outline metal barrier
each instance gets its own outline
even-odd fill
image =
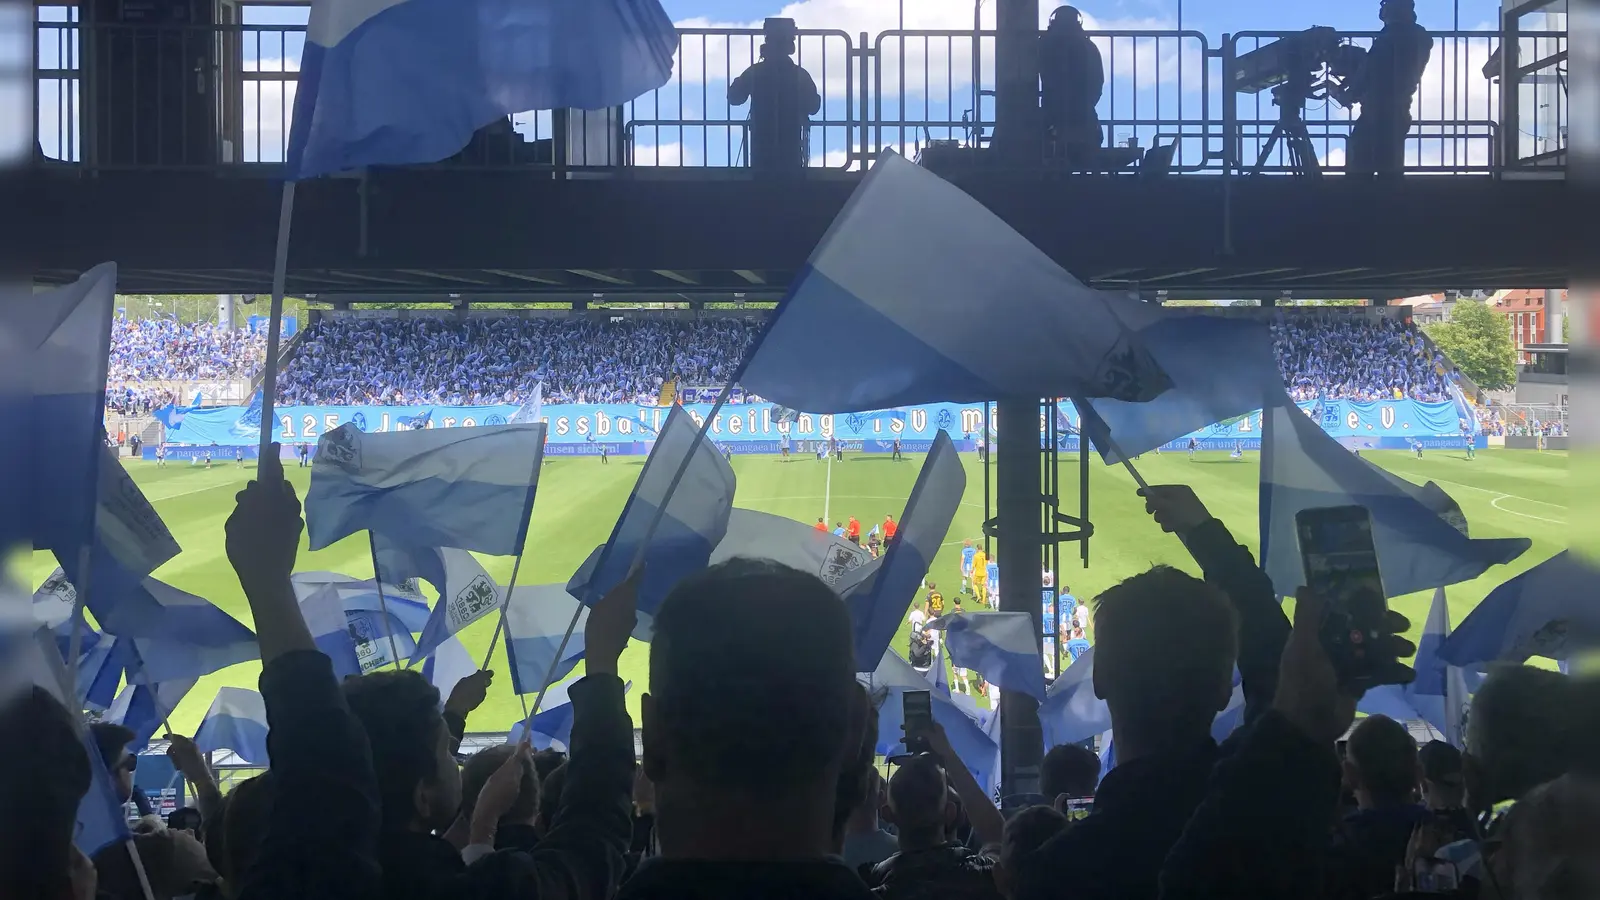
[[[93,169],[195,169],[267,172],[284,158],[305,29],[296,25],[140,26],[79,24],[74,7],[52,7],[56,21],[38,21],[36,58],[38,153],[43,159]],[[993,132],[995,31],[899,30],[854,36],[838,30],[799,31],[795,60],[816,82],[823,106],[805,130],[806,168],[856,171],[886,148],[910,157],[934,142],[985,147]],[[729,103],[728,85],[758,57],[761,29],[684,28],[672,77],[665,85],[613,110],[521,113],[480,131],[463,151],[440,165],[546,171],[557,177],[618,169],[727,169],[748,166],[748,107]],[[1413,105],[1414,124],[1406,140],[1406,171],[1421,173],[1497,173],[1509,167],[1560,168],[1566,159],[1565,32],[1548,30],[1555,19],[1536,1],[1504,18],[1520,49],[1516,64],[1495,69],[1500,32],[1434,32],[1433,55]],[[1227,76],[1238,57],[1295,32],[1248,32],[1225,36],[1217,49],[1199,31],[1092,31],[1107,73],[1100,114],[1105,146],[1174,146],[1173,172],[1284,172],[1293,170],[1282,145],[1263,152],[1279,119],[1268,94],[1237,95]],[[1320,99],[1306,109],[1305,127],[1323,165],[1337,171],[1354,121],[1350,111]],[[1366,47],[1375,33],[1341,34]],[[1510,73],[1510,86],[1490,82],[1499,70]],[[1518,122],[1510,140],[1502,121]]]

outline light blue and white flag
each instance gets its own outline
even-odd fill
[[[577,3],[548,0],[317,0],[311,7],[286,158],[287,178],[297,180],[374,165],[406,165],[441,161],[465,148],[475,131],[513,113],[564,108],[595,110],[620,105],[665,83],[672,69],[678,34],[657,0],[587,0]]]
[[[1472,406],[1468,401],[1459,385],[1453,379],[1448,382],[1448,393],[1458,418],[1464,424],[1464,428],[1469,435],[1475,435],[1479,433],[1480,427],[1477,417]]]
[[[142,660],[135,656],[127,668],[128,681],[104,714],[101,720],[123,725],[135,734],[129,745],[129,753],[137,753],[146,749],[151,739],[164,728],[164,724],[176,707],[195,685],[197,678],[188,678],[159,681],[151,680],[141,672]]]
[[[1215,716],[1211,733],[1214,740],[1220,743],[1224,741],[1244,723],[1246,704],[1243,690],[1241,674],[1236,667],[1233,674],[1233,687],[1228,704]]]
[[[928,170],[886,150],[869,171],[812,254],[750,354],[740,380],[746,389],[788,407],[826,413],[887,409],[926,402],[974,402],[1003,396],[1110,397],[1136,402],[1160,396],[1172,384],[1121,316],[1131,308],[1082,284],[980,202]]]
[[[1118,463],[1210,425],[1252,415],[1284,391],[1270,329],[1266,322],[1213,315],[1175,312],[1127,298],[1117,299],[1140,307],[1128,319],[1147,319],[1136,334],[1159,366],[1171,377],[1175,387],[1147,402],[1132,403],[1109,398],[1086,402],[1106,428],[1096,429],[1093,417],[1085,417],[1086,432],[1107,464]]]
[[[93,541],[98,469],[105,456],[102,418],[117,275],[116,265],[107,262],[89,271],[73,284],[48,292],[6,302],[0,310],[0,349],[22,355],[22,421],[7,422],[13,432],[29,443],[24,459],[27,468],[18,504],[1,518],[0,537],[8,547],[14,538],[31,537],[33,547],[73,555]]]
[[[104,448],[98,474],[97,507],[94,529],[98,540],[96,554],[103,547],[122,569],[134,576],[146,576],[180,552],[180,548],[166,525],[131,477],[112,449]]]
[[[1079,744],[1111,729],[1111,719],[1108,705],[1095,695],[1093,681],[1093,647],[1072,662],[1049,688],[1045,702],[1040,705],[1039,714],[1047,748],[1065,744]]]
[[[876,568],[858,568],[853,579],[847,578],[842,588],[852,620],[857,671],[871,671],[888,648],[944,540],[964,495],[966,474],[948,434],[941,430],[934,440],[903,513],[895,541],[891,542]]]
[[[403,585],[409,582],[426,582],[439,591],[443,591],[445,577],[443,563],[438,548],[409,547],[380,532],[369,532],[376,576],[377,580],[386,585]]]
[[[527,723],[518,721],[507,735],[507,743],[515,744],[521,739],[525,725],[529,728],[529,741],[536,750],[555,749],[564,753],[570,750],[574,720],[574,711],[569,695],[569,689],[577,680],[550,686],[540,711],[532,716]],[[631,691],[632,681],[624,684],[624,695]]]
[[[1358,505],[1369,510],[1385,594],[1393,597],[1473,579],[1494,565],[1510,562],[1532,544],[1525,538],[1473,540],[1455,526],[1441,507],[1449,499],[1439,488],[1410,485],[1352,454],[1283,396],[1279,404],[1265,409],[1259,502],[1263,566],[1280,596],[1292,596],[1306,583],[1295,525],[1295,514],[1304,509]]]
[[[1494,661],[1521,663],[1535,655],[1563,662],[1600,643],[1600,604],[1594,601],[1595,586],[1600,583],[1600,569],[1568,549],[1498,586],[1466,617],[1443,644],[1440,655],[1446,663],[1477,670]]]
[[[328,584],[298,600],[301,611],[317,649],[329,657],[336,677],[342,679],[349,676],[364,674],[357,652],[356,642],[350,631],[348,617],[336,585]]]
[[[1101,734],[1100,761],[1101,765],[1099,777],[1101,781],[1115,768],[1117,764],[1114,745],[1113,732],[1108,730]]]
[[[469,625],[501,609],[505,604],[505,592],[468,551],[442,547],[436,552],[444,576],[439,598],[422,628],[416,651],[419,656],[428,656],[445,641]]]
[[[148,576],[140,578],[129,573],[99,544],[93,553],[94,575],[85,603],[106,633],[137,642],[151,681],[160,682],[197,678],[238,663],[260,658],[254,632],[209,601]],[[74,570],[73,559],[60,559],[69,576]]]
[[[392,613],[387,618],[377,610],[346,610],[347,626],[353,642],[362,673],[366,674],[390,666],[397,666],[417,657],[415,638]]]
[[[1383,714],[1398,721],[1423,720],[1439,731],[1447,742],[1459,748],[1464,747],[1464,723],[1470,699],[1466,674],[1460,668],[1447,664],[1440,654],[1451,633],[1447,599],[1443,588],[1438,588],[1418,643],[1418,650],[1413,663],[1415,678],[1410,684],[1381,686],[1367,691],[1358,705],[1358,710],[1368,714]]]
[[[441,708],[458,682],[462,679],[478,671],[478,665],[457,638],[451,637],[444,640],[424,662],[422,674],[440,693]]]
[[[540,423],[366,434],[349,423],[321,436],[305,505],[310,550],[321,549],[359,530],[377,530],[406,547],[455,547],[495,555],[515,556],[523,546],[542,456],[545,426]]]
[[[1012,690],[1032,696],[1042,703],[1046,698],[1042,659],[1030,615],[1024,612],[964,612],[943,616],[928,623],[926,627],[944,629],[943,646],[955,666],[974,670],[1003,690]]]
[[[653,630],[653,617],[668,593],[683,578],[705,568],[715,547],[725,538],[731,514],[736,481],[733,470],[712,441],[699,439],[699,426],[681,406],[674,406],[654,443],[637,482],[607,543],[578,569],[566,585],[568,593],[591,606],[627,577],[642,549],[644,572],[638,587],[636,639],[648,641]]]
[[[301,602],[323,588],[332,588],[348,616],[386,613],[391,617],[395,631],[410,634],[423,629],[431,614],[426,598],[416,590],[400,584],[378,584],[369,579],[362,579],[333,572],[319,571],[295,573],[290,578],[297,601]],[[381,628],[382,620],[375,620]]]
[[[903,704],[905,691],[930,690],[933,719],[943,727],[952,747],[981,785],[992,781],[991,768],[997,752],[997,744],[981,724],[958,707],[946,690],[941,690],[892,650],[886,650],[872,673],[858,674],[858,681],[867,688],[879,710],[879,728],[876,752],[884,756],[902,755],[906,752],[903,742]],[[938,669],[943,670],[943,659],[939,658]]]
[[[221,687],[193,739],[197,749],[205,752],[232,751],[245,761],[260,766],[270,766],[268,750],[268,722],[263,698],[258,692],[238,687]]]
[[[513,588],[506,606],[504,632],[514,694],[538,693],[544,685],[547,674],[552,685],[567,676],[583,658],[585,649],[584,632],[589,612],[560,583],[535,586],[518,586]],[[572,634],[562,649],[563,638],[570,626]],[[561,660],[556,663],[558,650]]]
[[[732,510],[725,535],[711,555],[708,564],[713,565],[738,557],[765,559],[814,574],[837,590],[842,585],[861,578],[861,569],[878,566],[880,560],[873,560],[865,549],[845,539],[797,521],[773,514],[740,508]]]
[[[542,410],[544,386],[542,380],[536,384],[531,396],[512,416],[509,420],[509,424],[518,424],[539,422],[542,418]]]

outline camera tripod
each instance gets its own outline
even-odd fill
[[[1320,178],[1323,172],[1316,150],[1309,136],[1303,116],[1305,102],[1313,87],[1292,80],[1272,89],[1273,101],[1279,109],[1278,119],[1267,141],[1263,146],[1251,174],[1261,174],[1267,165],[1275,149],[1282,140],[1291,171],[1296,176]]]

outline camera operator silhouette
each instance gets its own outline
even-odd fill
[[[734,107],[750,102],[747,146],[751,168],[760,171],[799,171],[807,162],[805,141],[808,118],[821,109],[821,98],[812,77],[789,57],[796,52],[794,22],[786,19],[767,19],[765,26],[766,38],[760,49],[760,60],[741,73],[728,87],[728,101]]]
[[[1102,135],[1096,107],[1103,94],[1105,79],[1102,56],[1098,48],[1085,32],[1080,11],[1073,6],[1062,6],[1053,12],[1039,46],[1042,103],[1046,126],[1057,150],[1069,161],[1078,160],[1102,145]]]
[[[1348,140],[1345,171],[1349,175],[1399,175],[1404,169],[1405,138],[1412,125],[1410,108],[1431,55],[1432,37],[1418,24],[1413,0],[1381,0],[1379,16],[1385,25],[1369,50],[1361,67],[1339,88],[1336,98],[1347,107],[1359,102],[1361,109]]]

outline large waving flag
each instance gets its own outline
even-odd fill
[[[852,412],[939,401],[972,402],[1003,396],[1109,397],[1135,402],[1154,398],[1172,385],[1122,317],[1129,311],[1125,299],[1089,289],[970,195],[892,152],[885,152],[864,178],[813,253],[749,357],[741,381],[746,389],[788,407],[816,412]]]
[[[1024,612],[965,612],[946,615],[927,624],[944,630],[943,652],[947,652],[954,665],[974,670],[1003,690],[1012,690],[1032,696],[1042,703],[1046,697],[1041,655],[1030,615]]]
[[[1426,721],[1441,733],[1446,741],[1459,748],[1464,747],[1464,728],[1467,709],[1470,699],[1466,674],[1462,669],[1448,664],[1440,654],[1451,633],[1447,601],[1444,589],[1439,587],[1435,593],[1414,660],[1415,679],[1407,685],[1386,685],[1367,691],[1358,705],[1358,710],[1368,714],[1381,714],[1400,721],[1420,719]]]
[[[883,657],[932,562],[945,539],[965,491],[966,475],[949,435],[941,430],[934,440],[903,513],[897,535],[875,569],[859,568],[853,587],[847,579],[844,594],[852,618],[857,671],[871,671]]]
[[[1174,312],[1151,304],[1122,300],[1139,308],[1130,318],[1146,319],[1137,334],[1156,362],[1173,380],[1174,388],[1147,402],[1132,403],[1110,398],[1086,401],[1105,427],[1103,431],[1090,425],[1085,430],[1108,465],[1121,462],[1215,423],[1224,422],[1252,414],[1283,391],[1270,328],[1265,322],[1212,315]]]
[[[1049,688],[1045,702],[1040,705],[1039,716],[1047,747],[1081,743],[1111,729],[1111,718],[1107,704],[1095,695],[1093,683],[1093,647],[1073,661]]]
[[[501,609],[505,604],[505,591],[467,551],[441,547],[436,553],[443,576],[439,599],[422,628],[416,651],[419,657],[429,656],[445,641],[469,625]]]
[[[102,545],[96,545],[93,555],[93,577],[84,602],[106,633],[137,642],[151,681],[159,682],[197,678],[241,662],[260,658],[255,633],[213,603],[148,576],[140,578],[127,571]],[[76,560],[67,555],[60,558],[67,575],[75,576]]]
[[[620,105],[664,84],[671,72],[678,34],[657,0],[379,0],[372,2],[317,0],[311,8],[286,160],[289,179],[296,180],[373,165],[403,165],[442,161],[464,148],[476,130],[514,113],[562,108],[599,109]]]
[[[836,589],[850,580],[860,580],[862,570],[879,565],[864,548],[833,534],[781,516],[747,509],[733,509],[725,536],[710,556],[709,563],[713,565],[738,556],[772,560],[816,575]]]
[[[537,586],[516,586],[506,605],[504,631],[514,694],[536,693],[545,687],[547,675],[552,686],[570,673],[583,658],[585,646],[584,635],[588,612],[560,583]],[[571,626],[571,634],[562,649],[563,638]]]
[[[980,784],[987,784],[992,778],[991,770],[997,751],[996,743],[981,724],[958,707],[946,690],[941,690],[892,650],[886,650],[871,674],[858,674],[858,681],[867,687],[879,712],[879,728],[876,752],[884,756],[905,754],[903,739],[903,697],[906,690],[930,690],[933,719],[944,728],[952,747]],[[937,665],[943,669],[942,656]]]
[[[1472,540],[1441,513],[1442,490],[1416,487],[1382,471],[1343,447],[1282,395],[1280,403],[1265,410],[1259,503],[1262,564],[1280,596],[1292,596],[1305,582],[1294,517],[1303,509],[1357,505],[1370,511],[1385,593],[1393,597],[1473,579],[1494,565],[1506,563],[1523,553],[1532,543],[1524,538]]]
[[[194,737],[194,743],[200,751],[211,752],[230,750],[249,763],[261,766],[270,765],[267,742],[268,728],[264,699],[255,691],[234,687],[221,687]]]
[[[129,752],[136,753],[146,748],[153,737],[164,727],[172,712],[195,685],[197,678],[155,680],[145,673],[143,660],[136,655],[127,666],[128,681],[103,716],[103,720],[120,724],[134,732],[135,738],[129,743]]]
[[[539,423],[365,434],[349,423],[321,436],[305,505],[310,550],[320,549],[359,530],[377,530],[407,547],[455,547],[494,555],[515,556],[523,547],[543,450],[545,425]]]
[[[1442,645],[1439,656],[1450,665],[1480,669],[1490,661],[1523,662],[1536,655],[1563,662],[1600,643],[1600,604],[1594,601],[1595,586],[1600,583],[1600,569],[1568,549],[1498,586],[1466,617]]]
[[[73,555],[93,541],[98,471],[106,455],[102,437],[102,420],[117,274],[116,265],[107,263],[88,271],[75,283],[47,293],[7,301],[0,311],[0,350],[22,354],[22,422],[7,422],[13,433],[29,443],[21,501],[3,516],[1,537],[20,525],[22,535],[31,535],[34,547]]]
[[[638,623],[634,636],[648,641],[653,628],[653,615],[672,588],[684,577],[705,568],[712,553],[727,533],[735,489],[735,475],[712,441],[701,438],[693,418],[679,406],[674,406],[654,443],[637,482],[607,543],[572,576],[565,589],[590,606],[627,577],[642,549],[644,572],[638,588]]]

